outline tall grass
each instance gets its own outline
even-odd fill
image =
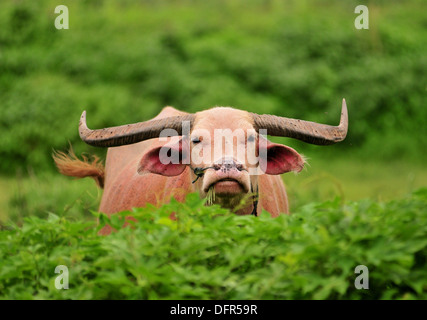
[[[314,201],[321,201],[332,200],[339,196],[343,200],[355,200],[370,199],[381,202],[399,198],[421,187],[426,186],[427,176],[427,169],[423,166],[405,162],[393,162],[387,163],[372,161],[366,161],[362,163],[357,159],[323,158],[316,156],[311,158],[303,171],[298,174],[289,173],[282,176],[286,186],[291,212],[297,211],[303,206]],[[16,179],[10,178],[0,178],[0,220],[5,224],[9,219],[20,225],[25,217],[34,216],[45,218],[51,213],[72,219],[91,220],[93,218],[90,212],[98,209],[103,190],[97,188],[92,179],[84,179],[78,180],[62,176],[58,173],[48,173],[38,174],[34,172]]]

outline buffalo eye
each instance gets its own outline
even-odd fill
[[[191,139],[192,143],[196,144],[201,142],[201,138],[199,137],[194,137]]]

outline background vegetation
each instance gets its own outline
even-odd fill
[[[338,123],[341,99],[346,98],[350,116],[349,133],[345,141],[335,146],[325,147],[311,146],[284,138],[271,138],[293,147],[309,158],[310,165],[299,175],[285,175],[292,211],[301,218],[307,213],[308,230],[320,221],[316,214],[324,206],[332,213],[324,218],[331,224],[337,214],[345,212],[347,207],[337,207],[333,200],[339,197],[341,205],[356,206],[368,229],[385,217],[372,215],[369,206],[381,208],[381,213],[401,211],[400,219],[415,206],[419,212],[427,212],[424,201],[410,204],[414,197],[402,199],[396,210],[394,199],[400,198],[427,184],[426,154],[427,140],[426,76],[427,72],[427,4],[424,0],[396,1],[364,1],[369,9],[369,30],[356,30],[354,8],[361,2],[331,0],[311,1],[247,0],[193,1],[189,0],[161,1],[100,0],[86,1],[21,0],[0,2],[0,229],[7,229],[10,222],[21,226],[25,217],[31,217],[28,228],[54,228],[65,221],[79,231],[87,221],[95,221],[91,211],[97,209],[101,194],[92,181],[73,181],[56,173],[51,154],[53,149],[66,150],[72,145],[77,154],[84,152],[105,155],[105,150],[88,147],[80,141],[77,130],[78,118],[83,110],[88,110],[88,126],[95,128],[131,123],[152,118],[167,104],[192,113],[217,105],[226,105],[254,112],[275,114],[331,124]],[[21,246],[22,252],[30,252],[33,245],[42,239],[14,228],[1,234],[2,239],[15,239],[12,247],[0,247],[3,257],[13,254]],[[393,283],[398,289],[364,296],[368,298],[403,297],[420,297],[416,288]],[[69,6],[70,30],[55,30],[55,7],[60,4]],[[413,250],[400,260],[405,271],[418,269],[418,261],[425,260],[425,248],[417,245],[423,253]],[[342,286],[338,293],[333,289],[327,294],[318,294],[316,289],[286,297],[363,297],[349,294]],[[258,232],[269,232],[296,222],[298,218],[285,218]],[[19,280],[3,280],[13,276],[4,270],[0,277],[0,291]],[[58,252],[65,249],[61,243],[54,242],[34,249],[40,254],[59,245]],[[395,241],[405,242],[403,223],[394,227]],[[29,297],[28,291],[18,291],[8,297]],[[72,297],[108,297],[92,292]],[[56,297],[54,293],[44,293],[42,284],[39,297]],[[33,273],[21,272],[14,277],[34,277]],[[343,238],[331,238],[352,245],[344,233]],[[240,297],[235,290],[223,298]],[[69,236],[77,241],[82,239],[70,230]],[[330,200],[319,207],[310,202]],[[97,259],[107,252],[100,251],[91,258]],[[368,207],[362,202],[351,202],[370,198]],[[46,220],[50,213],[60,218]]]
[[[36,1],[3,2],[1,6],[0,23],[1,66],[0,73],[2,112],[0,127],[1,173],[14,175],[18,168],[52,169],[51,148],[67,148],[69,140],[78,151],[88,150],[80,141],[76,133],[77,121],[83,109],[87,109],[89,125],[96,128],[140,121],[153,117],[167,104],[193,113],[216,105],[226,105],[260,113],[269,113],[334,124],[338,122],[341,99],[346,97],[350,111],[350,130],[348,139],[333,150],[331,154],[350,153],[381,160],[408,157],[419,159],[421,149],[427,145],[426,110],[424,106],[426,91],[427,58],[425,52],[427,44],[425,1],[373,1],[368,3],[370,18],[370,30],[357,30],[354,26],[356,1],[225,1],[204,3],[200,1],[62,1],[69,8],[70,30],[58,30],[54,28],[56,1]]]

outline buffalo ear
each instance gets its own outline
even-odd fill
[[[176,176],[182,174],[186,167],[186,162],[188,155],[186,143],[181,139],[177,142],[172,139],[172,140],[163,146],[153,148],[144,154],[138,165],[137,173],[141,175],[147,173],[152,173],[167,176]]]
[[[294,149],[284,145],[272,143],[266,139],[260,143],[259,148],[265,148],[264,153],[266,155],[266,159],[260,156],[260,163],[263,168],[266,168],[265,173],[272,175],[276,175],[292,171],[299,172],[303,169],[305,163],[303,157]],[[261,149],[260,152],[261,155]]]

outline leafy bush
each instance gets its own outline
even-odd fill
[[[183,205],[174,201],[160,208],[149,207],[113,215],[110,220],[104,215],[98,215],[101,224],[95,226],[93,222],[77,222],[51,214],[47,220],[34,217],[26,218],[23,228],[11,227],[0,232],[0,298],[5,299],[427,299],[427,279],[425,268],[427,253],[427,189],[422,189],[404,199],[383,203],[364,201],[343,203],[338,199],[329,202],[309,204],[290,216],[284,215],[272,220],[267,212],[256,218],[252,216],[237,216],[215,206],[207,208],[196,194],[190,194]],[[355,268],[358,264],[369,267],[369,290],[355,290]],[[54,283],[57,276],[54,272],[56,265],[67,265],[70,273],[68,290],[56,290]],[[98,231],[106,222],[118,230],[106,237],[96,235]],[[127,215],[136,216],[137,222],[128,221],[134,226],[121,228]],[[176,222],[169,219],[170,212],[175,212],[179,218]]]

